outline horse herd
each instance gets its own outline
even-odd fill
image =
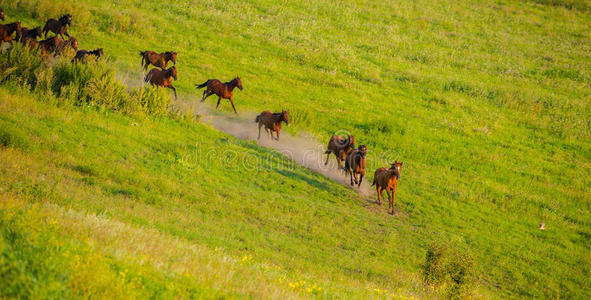
[[[48,19],[43,28],[39,27],[31,28],[22,27],[20,21],[7,24],[0,24],[0,47],[5,41],[13,45],[13,40],[19,42],[33,50],[39,49],[41,57],[45,58],[51,54],[57,56],[61,55],[67,47],[71,47],[77,52],[71,62],[83,62],[87,57],[92,56],[99,58],[104,55],[101,47],[92,51],[78,50],[78,41],[69,35],[67,31],[72,22],[72,16],[68,14],[56,19]],[[366,158],[367,148],[364,144],[355,149],[355,135],[341,136],[335,135],[330,138],[326,152],[327,157],[324,165],[327,165],[331,154],[335,155],[339,169],[349,175],[351,185],[357,184],[359,188],[366,173]],[[151,65],[155,66],[144,76],[144,81],[154,85],[172,89],[176,100],[177,96],[176,90],[172,84],[172,79],[177,80],[178,76],[176,67],[177,59],[177,53],[173,51],[159,53],[152,51],[140,51],[141,63],[145,71]],[[375,171],[372,186],[376,185],[377,197],[377,202],[380,206],[384,189],[387,194],[392,215],[394,212],[394,199],[397,185],[401,172],[402,162],[394,161],[389,168],[379,168]],[[228,99],[235,113],[237,113],[234,103],[233,92],[235,88],[243,89],[242,81],[238,76],[230,81],[224,83],[217,79],[210,79],[203,83],[195,85],[197,89],[205,88],[201,101],[214,94],[218,96],[216,108],[218,108],[222,99]],[[260,131],[263,126],[272,139],[279,140],[282,122],[289,126],[289,112],[284,110],[278,114],[267,110],[256,116],[255,121],[258,125],[258,139],[260,139]],[[5,21],[4,11],[0,9],[0,20]],[[55,33],[53,37],[47,38],[49,32]],[[166,68],[169,61],[173,63],[172,67]],[[44,40],[36,40],[42,36]],[[64,40],[65,35],[68,39]]]

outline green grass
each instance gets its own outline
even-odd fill
[[[180,238],[208,249],[222,249],[234,257],[252,254],[254,262],[279,265],[293,282],[301,277],[320,284],[326,297],[367,297],[367,288],[386,289],[397,295],[421,296],[424,288],[418,276],[427,246],[434,240],[451,239],[473,251],[479,276],[477,294],[486,297],[541,297],[588,298],[590,293],[591,196],[588,191],[591,169],[591,53],[591,17],[587,1],[394,1],[386,3],[351,1],[345,3],[292,1],[280,3],[273,1],[174,3],[131,1],[119,6],[109,1],[87,0],[74,6],[58,1],[0,1],[9,21],[20,19],[25,26],[39,25],[41,20],[69,11],[75,15],[71,32],[85,49],[104,48],[121,74],[133,85],[141,80],[139,50],[176,50],[179,54],[179,97],[188,103],[200,95],[192,85],[213,77],[227,80],[239,74],[246,89],[235,93],[238,112],[287,108],[303,117],[293,130],[309,132],[323,144],[335,130],[351,130],[376,155],[405,161],[396,203],[400,216],[390,217],[349,190],[304,170],[246,170],[209,159],[206,168],[195,162],[196,149],[212,149],[217,153],[250,153],[286,165],[278,155],[249,142],[239,141],[200,125],[161,119],[134,120],[109,112],[82,111],[39,104],[26,95],[3,96],[0,124],[13,129],[1,131],[3,188],[30,202],[39,197],[52,204]],[[243,290],[240,284],[229,290],[259,298],[274,295]],[[43,177],[51,194],[34,196]],[[10,162],[27,162],[27,171],[19,171]],[[290,290],[290,286],[273,281],[270,287]],[[536,230],[540,221],[547,223],[548,231]],[[371,170],[379,165],[376,160],[368,162]],[[231,112],[227,101],[221,109]]]

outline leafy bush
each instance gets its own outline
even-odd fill
[[[135,114],[139,113],[147,115],[158,116],[166,116],[169,112],[168,108],[171,101],[165,90],[154,86],[147,86],[135,89],[131,91],[130,96],[129,104],[126,110],[130,113]]]
[[[91,78],[85,88],[84,86],[84,93],[87,97],[91,105],[103,107],[115,110],[120,110],[125,106],[128,101],[129,95],[126,86],[119,81],[116,80],[114,76],[104,76],[99,78]]]
[[[34,88],[37,81],[36,78],[36,72],[41,68],[44,63],[36,51],[29,51],[28,47],[24,47],[19,43],[15,43],[9,50],[0,52],[0,83],[11,80],[11,81],[15,81],[20,85],[26,85]]]
[[[474,283],[474,260],[469,251],[464,249],[460,250],[453,248],[446,244],[440,243],[433,243],[428,246],[425,262],[422,266],[422,271],[423,279],[427,285],[438,285],[444,293],[446,297],[455,299],[468,297],[472,291]]]

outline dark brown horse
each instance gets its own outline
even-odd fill
[[[0,20],[5,21],[5,15],[4,10],[0,8]]]
[[[29,38],[33,38],[35,39],[42,36],[42,31],[40,27],[39,26],[31,29],[24,27],[21,28],[21,34],[17,33],[16,38],[17,41],[21,41],[21,42],[25,39]]]
[[[200,85],[196,85],[197,88],[200,89],[204,87],[207,87],[203,94],[201,102],[204,102],[206,98],[215,93],[219,98],[217,103],[216,108],[217,109],[219,105],[222,98],[230,100],[232,107],[237,115],[233,100],[233,91],[236,86],[241,90],[243,90],[242,82],[239,77],[235,77],[232,81],[224,83],[217,79],[209,79],[204,83]]]
[[[21,34],[21,23],[19,22],[13,22],[15,23],[4,24],[6,25],[0,24],[0,47],[3,42],[7,42],[11,44],[13,43],[13,36],[12,36],[16,31],[17,35]]]
[[[53,32],[56,36],[60,34],[63,39],[64,35],[70,37],[68,33],[67,32],[67,27],[72,25],[71,24],[72,20],[72,16],[70,14],[66,14],[58,19],[58,20],[52,18],[46,21],[43,31],[44,37],[47,38],[47,35],[49,31]]]
[[[355,140],[354,135],[349,135],[345,138],[337,135],[333,135],[329,141],[328,146],[328,150],[325,151],[325,154],[327,154],[325,165],[327,165],[331,153],[335,154],[338,165],[338,169],[343,169],[342,163],[345,159],[348,153],[355,148]]]
[[[153,85],[169,88],[174,91],[175,99],[177,99],[177,94],[175,89],[172,84],[172,77],[176,82],[177,78],[177,71],[175,66],[173,66],[166,70],[159,69],[155,68],[151,69],[145,77],[145,82],[148,82]]]
[[[257,139],[260,139],[260,130],[263,125],[267,133],[269,133],[271,138],[273,138],[273,132],[276,132],[276,140],[279,140],[280,133],[281,127],[281,122],[285,122],[286,125],[289,125],[289,120],[288,111],[282,110],[282,113],[273,113],[270,111],[264,111],[255,118],[255,123],[258,123],[258,129],[259,131]]]
[[[99,58],[103,56],[103,49],[101,48],[99,48],[92,51],[83,50],[79,50],[77,51],[75,56],[72,60],[72,62],[75,62],[82,61],[87,57],[91,55],[93,55]]]
[[[360,145],[358,149],[353,150],[348,153],[345,160],[345,171],[350,175],[351,181],[351,185],[358,184],[358,187],[360,187],[363,178],[365,174],[366,166],[366,150],[367,150],[365,145]],[[357,174],[361,175],[359,181],[357,179]]]
[[[162,69],[166,68],[168,61],[172,61],[174,65],[176,65],[177,59],[177,53],[173,51],[169,51],[161,53],[157,53],[153,51],[143,51],[145,52],[140,52],[140,56],[142,56],[142,60],[141,62],[145,70],[147,70],[148,66],[151,64]]]
[[[391,163],[391,167],[388,169],[382,167],[376,170],[374,174],[374,180],[372,186],[376,185],[377,197],[378,197],[377,201],[380,206],[381,204],[381,199],[383,191],[386,190],[391,210],[391,214],[394,214],[394,201],[397,184],[398,179],[399,180],[401,172],[402,162],[395,161],[394,163]]]

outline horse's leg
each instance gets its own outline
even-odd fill
[[[325,160],[325,165],[329,164],[328,163],[331,152],[330,151],[327,155],[326,162]]]
[[[353,171],[351,170],[347,170],[350,176],[350,183],[352,187],[354,185],[353,178]]]
[[[230,99],[229,99],[231,103],[233,109],[235,113],[236,115],[237,113],[237,112],[235,108],[233,100],[233,96],[230,96]]]
[[[359,188],[362,182],[363,178],[364,175],[361,173],[360,174],[360,178],[358,186]]]
[[[278,128],[276,132],[278,133],[276,133],[277,135],[277,136],[276,140],[279,141],[280,132],[280,128]]]
[[[172,85],[167,88],[169,88],[173,90],[174,91],[175,99],[176,101],[177,99],[177,95],[176,90]]]
[[[260,139],[260,130],[262,126],[262,124],[259,120],[258,127],[258,136],[257,140]]]
[[[354,181],[356,185],[358,183],[357,172],[355,171],[353,171],[353,174],[355,181]]]
[[[201,102],[204,102],[205,100],[209,95],[208,96],[208,91],[206,87],[206,91],[205,89],[202,96]]]
[[[219,96],[216,107],[217,110],[218,108],[218,107],[220,103],[222,98],[220,97],[222,96]]]
[[[382,191],[379,185],[380,184],[376,184],[377,201],[377,204],[381,206],[381,197]]]
[[[394,214],[394,207],[395,195],[397,183],[395,183],[392,189],[392,201],[391,199],[392,205],[392,214]]]

